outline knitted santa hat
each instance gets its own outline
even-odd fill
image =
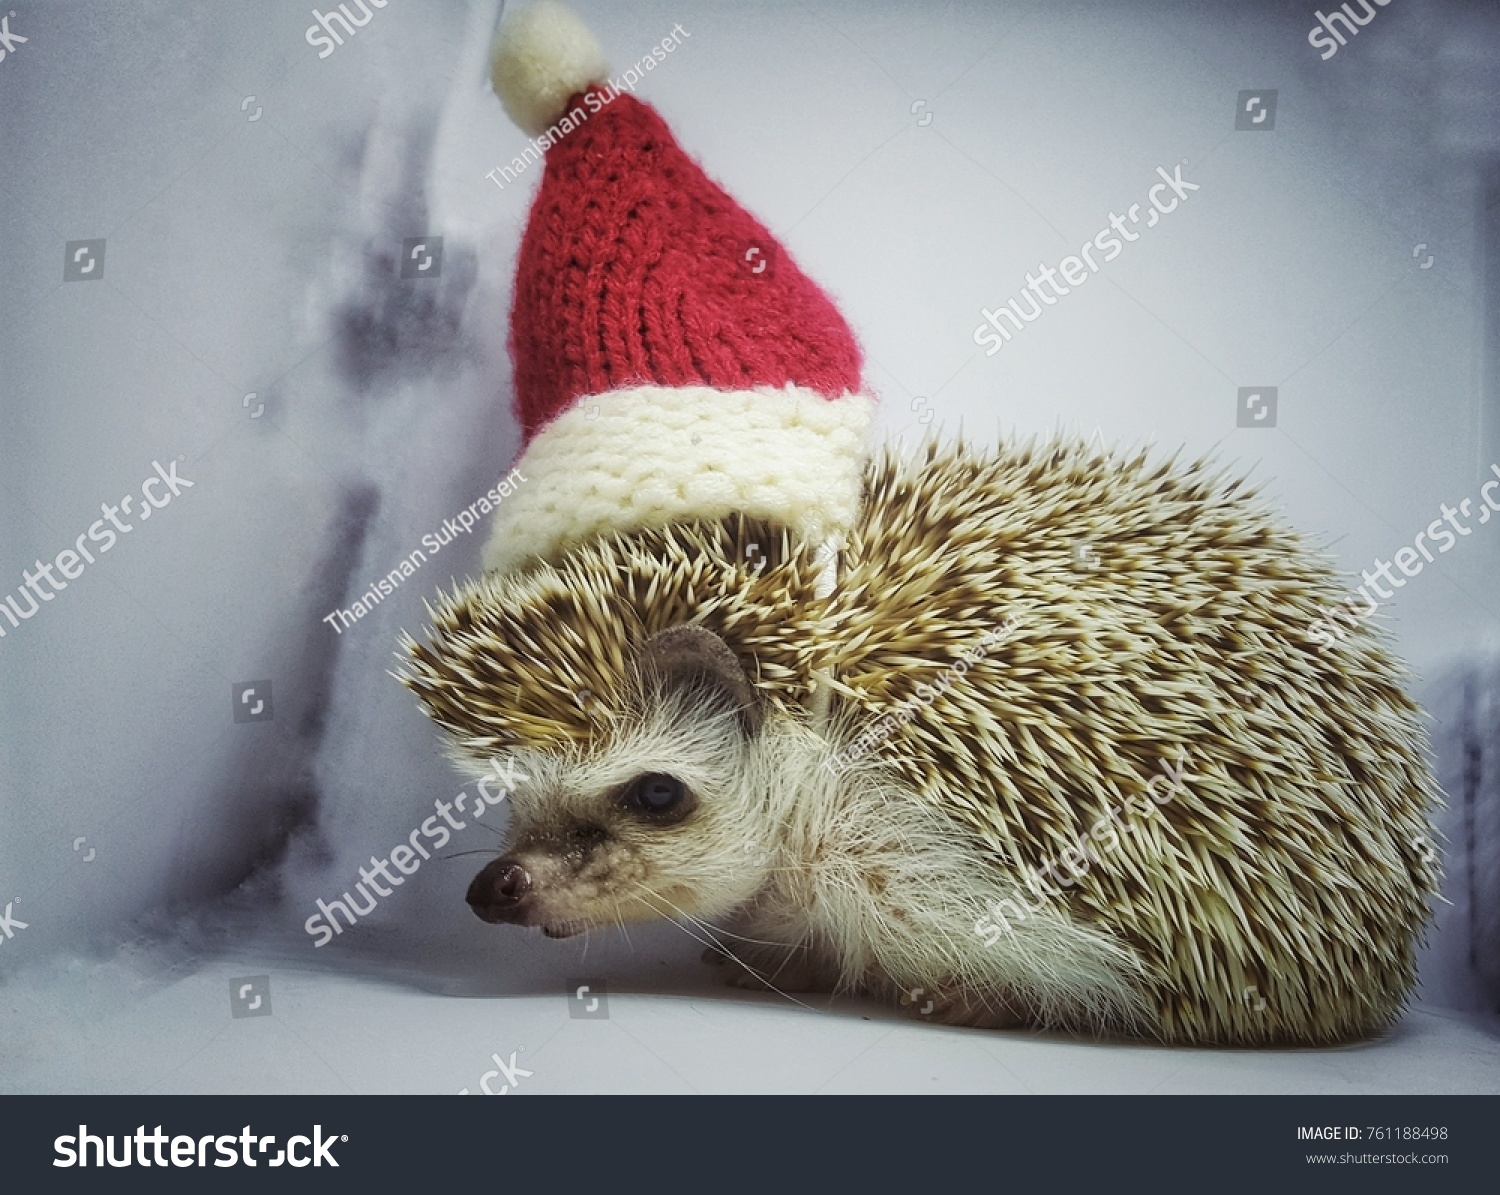
[[[652,108],[606,83],[608,66],[588,29],[556,0],[545,0],[504,25],[493,53],[492,82],[507,112],[545,151],[545,168],[520,250],[511,326],[517,412],[525,438],[516,468],[524,482],[500,509],[484,558],[485,568],[506,571],[556,555],[596,535],[738,512],[775,521],[824,550],[836,544],[857,513],[873,399],[860,394],[860,352],[835,303],[801,272],[761,224],[704,174]]]

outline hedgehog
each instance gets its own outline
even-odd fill
[[[507,844],[475,878],[466,899],[486,922],[536,927],[553,938],[648,919],[677,919],[738,964],[730,981],[791,991],[851,991],[899,999],[921,989],[930,1021],[985,1027],[1030,1026],[1208,1044],[1328,1043],[1371,1035],[1399,1015],[1415,980],[1415,947],[1437,885],[1429,812],[1437,800],[1420,713],[1375,623],[1361,622],[1331,648],[1307,632],[1342,590],[1331,563],[1266,509],[1252,488],[1198,463],[1157,462],[1060,439],[981,452],[932,444],[912,459],[887,448],[868,467],[860,519],[841,554],[837,588],[819,596],[819,554],[778,526],[740,516],[602,536],[555,563],[470,581],[440,601],[426,643],[407,637],[404,680],[477,776],[500,753],[520,761]],[[855,746],[896,710],[896,728],[860,751]]]
[[[523,446],[490,534],[482,575],[440,595],[419,638],[403,632],[398,675],[437,725],[458,765],[482,776],[503,756],[516,777],[505,843],[468,886],[466,902],[480,919],[562,938],[637,922],[668,919],[702,942],[733,984],[778,992],[851,992],[912,1005],[926,1021],[1222,1045],[1320,1044],[1371,1036],[1398,1017],[1415,984],[1416,950],[1439,879],[1429,814],[1439,801],[1420,712],[1377,620],[1358,618],[1336,639],[1323,621],[1343,590],[1327,551],[1281,520],[1252,485],[1212,461],[1104,448],[1063,435],[984,447],[933,441],[912,453],[866,446],[875,408],[848,323],[767,229],[703,172],[633,86],[688,35],[681,27],[616,79],[578,19],[547,0],[504,25],[493,56],[494,89],[546,161],[518,257],[510,341]],[[518,158],[491,181],[511,182],[533,159]]]

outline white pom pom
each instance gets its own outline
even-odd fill
[[[544,0],[504,22],[492,51],[491,83],[507,114],[522,130],[534,136],[546,130],[562,114],[569,98],[590,84],[608,79],[608,65],[600,46],[583,22],[557,0]]]

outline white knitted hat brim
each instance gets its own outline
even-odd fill
[[[523,480],[498,512],[483,558],[487,570],[511,571],[539,559],[554,560],[568,548],[605,533],[660,526],[688,519],[718,519],[737,512],[779,523],[814,545],[851,527],[858,512],[875,399],[853,394],[834,399],[804,388],[790,385],[729,392],[704,386],[678,387],[644,386],[582,398],[536,434],[512,469]]]

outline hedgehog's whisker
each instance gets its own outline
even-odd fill
[[[762,941],[734,934],[729,931],[709,923],[704,920],[686,912],[685,910],[677,909],[678,913],[700,929],[711,938],[716,946],[723,946],[715,935],[721,933],[755,944],[774,946],[778,944]]]
[[[499,857],[503,852],[489,848],[464,851],[442,856],[445,861],[462,857],[469,855],[480,854],[489,855]]]
[[[661,913],[668,921],[690,937],[701,944],[708,945],[718,950],[730,957],[734,957],[717,939],[713,938],[712,933],[705,930],[707,941],[693,932],[679,920],[665,910],[657,906],[657,912]],[[641,894],[649,900],[654,898],[663,900],[647,889],[642,888]],[[685,917],[696,926],[698,924],[680,910],[677,910],[675,906],[671,906],[680,916]],[[756,974],[753,968],[736,958],[746,970]]]
[[[797,949],[807,949],[806,944],[799,943],[794,946],[784,947],[786,953],[780,964],[770,977],[773,979],[780,975],[781,971],[785,969],[792,961],[792,950]],[[771,944],[778,947],[783,947],[783,944],[776,943]],[[766,977],[762,974],[761,978],[764,981]]]
[[[769,990],[798,1005],[812,1011],[817,1010],[776,987],[762,974],[741,959],[716,939],[705,929],[708,941],[695,934],[679,921],[671,920],[674,924],[695,941],[719,950],[765,984]],[[643,886],[641,890],[648,897],[661,900],[695,925],[700,923],[667,899]]]
[[[808,948],[806,944],[800,943],[790,946],[785,943],[759,939],[737,934],[723,927],[694,918],[695,923],[706,931],[725,935],[747,943],[772,947],[783,947],[787,949],[800,949],[804,950]]]
[[[629,937],[628,930],[621,914],[621,906],[617,899],[614,904],[614,917],[626,940],[629,947],[633,953],[634,949],[633,944]]]

